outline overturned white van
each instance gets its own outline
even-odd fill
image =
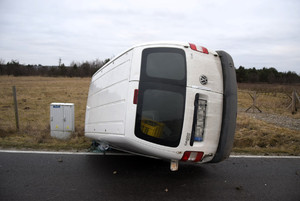
[[[203,47],[188,43],[159,42],[138,45],[131,48],[113,59],[94,74],[91,81],[86,109],[85,132],[86,136],[99,142],[107,144],[116,149],[152,157],[171,160],[171,169],[177,170],[179,160],[203,163],[208,162],[219,162],[229,157],[233,142],[235,130],[237,109],[237,88],[234,64],[230,55],[223,51],[211,51]]]

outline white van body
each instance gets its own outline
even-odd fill
[[[133,153],[175,161],[182,160],[202,163],[214,160],[218,162],[228,157],[232,146],[236,119],[236,84],[235,71],[232,60],[227,63],[231,78],[231,84],[229,94],[224,94],[224,67],[219,53],[190,43],[160,42],[137,45],[129,49],[113,59],[96,72],[92,77],[87,102],[85,124],[85,136],[100,142],[108,144],[114,148]],[[231,96],[227,104],[229,115],[224,117],[225,96]],[[230,128],[223,131],[223,139],[221,143],[222,128],[228,124]]]

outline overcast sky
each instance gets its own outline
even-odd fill
[[[58,65],[59,57],[66,66],[73,61],[81,62],[86,60],[91,61],[97,59],[103,60],[115,56],[134,45],[145,42],[156,41],[177,41],[190,42],[207,47],[212,50],[224,50],[231,54],[235,62],[236,67],[242,66],[249,68],[274,67],[281,72],[294,71],[300,74],[300,0],[253,0],[249,1],[235,0],[222,1],[218,0],[153,0],[149,1],[127,0],[114,1],[110,0],[48,0],[0,0],[0,59],[7,62],[13,59],[25,64]]]

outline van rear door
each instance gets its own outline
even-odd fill
[[[188,123],[186,132],[190,132],[191,134],[189,145],[193,147],[199,147],[201,150],[212,154],[216,151],[219,139],[222,120],[223,87],[223,79],[221,63],[219,58],[216,52],[209,51],[205,48],[191,44],[190,43],[190,48],[186,50],[187,58],[187,104],[190,105],[186,107],[188,116],[187,119],[192,119]]]

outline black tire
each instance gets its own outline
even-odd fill
[[[222,125],[221,129],[219,142],[216,154],[215,155],[211,162],[214,163],[220,162],[224,160],[229,157],[233,144],[236,125],[237,107],[237,90],[236,73],[232,57],[224,51],[217,51],[221,61],[223,74],[223,89],[224,93],[223,98],[223,106]]]

